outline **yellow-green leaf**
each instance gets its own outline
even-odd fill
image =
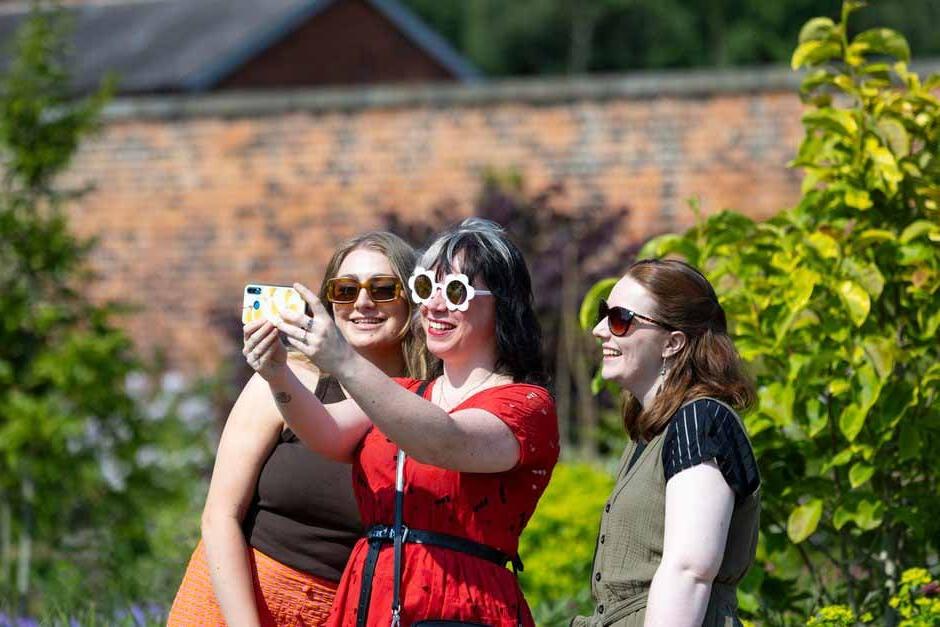
[[[881,294],[884,288],[885,280],[878,266],[871,262],[867,262],[859,258],[849,257],[843,261],[843,270],[847,278],[851,279],[862,287],[872,299],[877,299]]]
[[[836,530],[839,530],[849,522],[853,520],[854,513],[849,510],[844,506],[839,506],[834,513],[833,518],[833,525]]]
[[[600,300],[607,297],[615,284],[620,279],[614,278],[603,279],[593,285],[585,296],[582,302],[579,313],[579,322],[582,329],[588,331],[592,329],[596,323],[596,317],[598,305]]]
[[[881,242],[896,241],[897,237],[893,232],[883,229],[866,229],[859,234],[859,240],[867,242]]]
[[[840,45],[836,42],[824,40],[812,40],[801,43],[795,50],[791,58],[791,65],[792,69],[796,70],[806,65],[814,65],[819,63],[839,56],[841,52]]]
[[[893,372],[896,358],[897,348],[896,342],[892,339],[886,338],[872,338],[864,342],[863,346],[865,354],[872,364],[879,377],[886,378],[890,376]]]
[[[838,258],[840,253],[839,245],[837,241],[829,235],[821,231],[817,231],[807,236],[807,243],[815,249],[822,257],[831,259]]]
[[[761,413],[771,418],[776,425],[781,427],[789,425],[792,420],[792,413],[795,394],[794,388],[778,382],[774,382],[758,389],[759,407]]]
[[[805,23],[800,32],[799,37],[799,43],[816,40],[824,40],[830,38],[833,33],[834,24],[833,20],[827,17],[817,17],[811,19]]]
[[[850,403],[843,411],[839,419],[839,427],[844,436],[851,442],[855,440],[864,425],[868,412],[856,403]]]
[[[859,501],[852,510],[848,506],[844,505],[837,508],[833,516],[833,526],[838,530],[850,522],[854,522],[861,530],[871,530],[876,528],[881,525],[884,513],[884,506],[882,502],[866,500]]]
[[[862,325],[867,317],[870,310],[870,298],[867,292],[859,285],[853,281],[846,281],[840,283],[838,289],[839,294],[853,322],[857,327]]]
[[[832,468],[842,466],[850,462],[855,457],[855,450],[851,447],[847,447],[834,456],[831,460],[826,463],[823,468],[824,472]]]
[[[827,387],[830,394],[834,396],[838,396],[849,390],[851,386],[848,380],[841,378],[834,378],[829,383]]]
[[[787,528],[787,533],[792,542],[799,543],[805,540],[815,532],[822,514],[823,508],[823,501],[820,499],[813,499],[799,506],[792,511],[788,519]]]
[[[801,93],[806,94],[823,85],[833,83],[834,79],[832,74],[827,70],[823,68],[819,68],[807,74],[801,83],[800,89]]]
[[[892,56],[901,61],[908,62],[910,58],[910,48],[905,38],[894,30],[885,28],[876,28],[862,32],[853,39],[853,45],[864,46],[868,52]]]
[[[902,244],[906,244],[913,240],[926,234],[940,232],[940,225],[928,220],[917,220],[907,226],[901,234],[899,240]]]
[[[803,117],[803,122],[807,127],[814,128],[818,128],[835,133],[850,139],[854,139],[858,131],[858,124],[854,116],[849,111],[838,109],[832,109],[828,108],[808,112]]]
[[[868,209],[873,205],[868,191],[854,188],[849,188],[845,191],[844,198],[846,205],[852,207],[862,210]]]
[[[903,179],[903,175],[892,152],[885,147],[880,145],[876,139],[868,138],[865,143],[865,147],[874,167],[876,174],[882,178],[887,185],[887,190],[892,193],[896,192],[898,183]]]
[[[859,367],[855,375],[855,379],[859,389],[858,397],[857,399],[862,409],[867,412],[877,401],[884,383],[884,380],[877,375],[874,367],[870,364],[866,363]]]
[[[890,118],[885,118],[878,122],[877,126],[886,143],[896,157],[902,158],[906,156],[910,153],[910,138],[906,129],[898,120]]]
[[[874,529],[881,525],[884,513],[884,503],[865,500],[859,503],[854,519],[859,528],[866,531]]]
[[[872,465],[862,462],[858,462],[849,469],[849,481],[852,488],[854,489],[868,481],[874,473],[874,468]]]
[[[806,414],[808,422],[808,433],[811,438],[816,436],[824,430],[828,423],[828,415],[822,408],[820,401],[814,398],[807,401],[806,406]]]

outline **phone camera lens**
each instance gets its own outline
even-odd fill
[[[261,293],[261,289],[262,288],[253,286],[247,288],[247,293],[252,294],[260,295]]]

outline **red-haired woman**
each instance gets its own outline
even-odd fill
[[[604,508],[591,581],[596,608],[590,617],[577,617],[572,625],[667,626],[738,625],[736,588],[754,559],[758,530],[760,477],[744,426],[737,413],[754,401],[753,386],[743,374],[738,354],[728,334],[725,314],[711,285],[699,271],[678,260],[645,260],[634,263],[600,306],[594,332],[603,345],[602,377],[620,383],[625,393],[624,423],[631,439],[624,453],[613,492]]]

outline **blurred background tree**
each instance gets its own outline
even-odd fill
[[[208,408],[187,386],[139,359],[132,351],[132,342],[110,321],[121,309],[113,304],[94,304],[87,295],[95,279],[85,262],[95,243],[70,234],[64,210],[83,190],[61,188],[60,182],[82,139],[95,130],[100,110],[111,91],[107,85],[87,100],[71,100],[63,60],[68,26],[57,8],[37,7],[17,35],[15,60],[0,84],[0,290],[4,301],[0,314],[0,607],[40,615],[57,605],[71,606],[92,599],[102,605],[116,599],[148,599],[162,578],[179,578],[162,561],[176,559],[182,536],[196,534],[192,505],[201,498],[202,486],[192,480],[208,460],[202,420],[184,421],[184,416],[199,418]]]
[[[803,22],[817,15],[839,16],[839,0],[789,0],[774,2],[759,0],[519,0],[509,3],[493,0],[403,0],[408,5],[490,76],[603,72],[615,72],[639,69],[750,65],[787,62]],[[940,4],[934,0],[899,0],[891,2],[876,2],[852,24],[857,33],[876,24],[904,32],[912,46],[923,56],[940,54],[940,41],[933,26],[940,22]]]

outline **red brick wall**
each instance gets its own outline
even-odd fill
[[[337,241],[378,225],[378,214],[391,210],[419,219],[443,201],[455,201],[463,212],[470,212],[483,170],[518,168],[531,191],[558,180],[566,183],[571,211],[599,198],[608,206],[628,205],[633,210],[621,236],[625,244],[689,225],[694,221],[685,199],[697,195],[706,213],[730,206],[761,218],[793,203],[799,195],[799,176],[785,167],[801,137],[799,100],[790,92],[778,90],[681,94],[678,88],[669,96],[611,97],[594,78],[587,95],[560,83],[528,83],[526,98],[504,98],[499,85],[408,95],[396,106],[366,106],[376,93],[350,91],[314,105],[283,106],[275,95],[241,104],[215,96],[192,100],[160,100],[115,107],[101,134],[84,146],[70,175],[71,183],[93,181],[97,188],[73,208],[73,224],[80,233],[101,237],[93,262],[101,277],[95,295],[128,301],[141,309],[124,323],[143,348],[166,347],[172,363],[187,370],[211,371],[231,348],[232,321],[239,313],[242,285],[248,281],[318,283],[325,262]]]

